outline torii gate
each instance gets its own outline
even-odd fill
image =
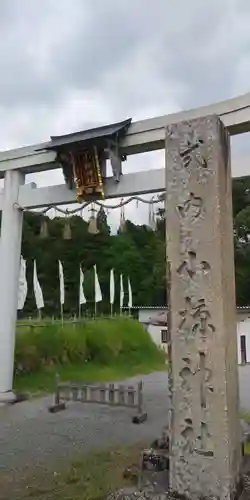
[[[59,137],[52,137],[50,142],[0,153],[0,177],[4,177],[4,188],[0,194],[0,209],[2,213],[0,256],[0,401],[5,402],[13,398],[12,387],[18,286],[22,228],[22,210],[76,202],[76,192],[72,186],[76,182],[79,198],[85,196],[83,185],[97,183],[105,198],[125,197],[131,195],[161,192],[166,189],[168,239],[168,257],[172,282],[170,291],[172,344],[173,377],[173,401],[171,431],[172,445],[171,474],[171,487],[179,493],[197,498],[201,495],[209,497],[229,499],[239,483],[240,451],[238,420],[238,394],[236,350],[234,335],[235,319],[232,312],[235,308],[232,243],[230,234],[231,228],[231,174],[227,167],[227,140],[214,114],[219,117],[231,136],[250,131],[250,93],[240,97],[197,109],[145,120],[130,124],[130,120],[109,126]],[[166,148],[166,169],[121,175],[121,162],[128,155]],[[37,189],[35,184],[25,185],[25,174],[54,169],[63,166],[67,184]],[[206,292],[194,304],[191,291],[197,289],[197,282],[193,289],[186,281],[196,276],[204,278],[214,297],[209,311]],[[203,152],[198,160],[199,170],[208,169],[198,179],[195,170],[188,170],[199,147],[204,149],[208,159],[204,161]],[[206,227],[193,225],[196,243],[202,247],[206,257],[200,261],[199,251],[194,247],[189,225],[201,217]],[[215,419],[211,431],[206,421],[207,409],[212,393],[215,400]],[[193,353],[188,346],[190,332],[192,338],[200,333],[201,343]],[[105,159],[108,155],[111,159],[114,177],[105,179]],[[216,366],[216,380],[212,381],[211,357],[217,353],[222,357],[216,359],[222,370]],[[94,145],[91,155],[80,158],[76,150],[87,145]],[[235,160],[238,166],[250,166],[250,155]],[[84,162],[92,167],[101,166],[96,169],[94,179],[90,171],[81,170]],[[209,205],[203,214],[204,190],[208,189]],[[216,271],[214,275],[206,248],[213,254]],[[210,347],[204,349],[207,328],[211,334]],[[188,223],[184,220],[191,206],[192,215]],[[227,271],[222,259],[226,260],[228,253],[230,264]],[[221,239],[221,234],[225,229],[230,236]],[[228,328],[232,336],[229,341],[225,337]],[[231,323],[226,320],[225,310],[226,305]],[[176,269],[173,264],[183,257]],[[183,140],[187,148],[180,149]],[[211,308],[214,312],[215,319],[211,318]],[[213,246],[209,245],[209,236],[213,241]],[[186,289],[190,295],[182,295]],[[177,219],[177,210],[182,222]],[[183,193],[189,196],[184,200]],[[188,326],[191,317],[193,322]]]

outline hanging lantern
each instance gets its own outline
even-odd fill
[[[72,238],[71,228],[70,225],[69,221],[66,221],[65,226],[64,224],[63,235],[63,239],[66,240],[71,240]]]
[[[90,218],[88,226],[88,233],[95,235],[99,233],[99,231],[97,227],[97,220],[96,215],[95,215],[97,211],[96,210],[94,205],[93,203],[90,209],[90,213],[91,212]]]
[[[122,198],[121,203],[120,219],[119,232],[123,233],[126,229],[126,225],[125,214],[125,210],[123,204],[123,200]]]
[[[81,218],[85,223],[86,221],[84,217],[84,210],[85,206],[84,204],[81,208],[81,209],[79,214]]]
[[[88,233],[92,234],[94,235],[99,233],[99,231],[97,227],[97,223],[96,218],[95,216],[91,216],[89,222],[88,229]]]
[[[154,197],[153,196],[149,203],[149,218],[148,225],[151,230],[155,231],[156,227],[156,221],[154,209],[153,203],[154,199]]]
[[[43,239],[48,238],[49,234],[48,229],[48,225],[46,220],[42,220],[40,230],[40,239],[41,237]]]
[[[65,219],[65,221],[63,231],[63,239],[66,240],[71,240],[72,238],[72,233],[70,225],[69,216],[69,215],[67,212]]]
[[[156,229],[156,218],[154,208],[154,206],[152,206],[152,230],[155,231]]]
[[[151,203],[149,203],[148,208],[149,209],[148,212],[148,225],[151,230],[152,222],[152,207]]]

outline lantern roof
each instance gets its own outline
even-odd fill
[[[58,152],[67,151],[70,145],[74,149],[78,149],[79,146],[83,146],[83,144],[87,146],[92,145],[99,146],[105,148],[108,141],[113,141],[117,144],[119,140],[126,132],[131,123],[132,119],[130,118],[123,121],[107,125],[97,127],[64,135],[56,136],[51,136],[51,141],[40,149],[53,150]]]

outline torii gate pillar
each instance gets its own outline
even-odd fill
[[[12,392],[15,339],[18,292],[21,247],[22,235],[22,224],[23,214],[17,204],[20,185],[24,184],[25,176],[21,170],[10,170],[5,172],[2,212],[0,250],[0,274],[1,278],[0,289],[0,385],[0,403],[12,400],[14,396]]]
[[[179,494],[195,500],[200,498],[230,500],[236,493],[240,477],[241,453],[238,393],[238,370],[236,344],[235,291],[232,207],[229,137],[221,121],[215,115],[171,125],[166,129],[166,158],[167,258],[169,263],[170,299],[171,362],[172,368],[171,384],[172,392],[170,482],[171,489]]]

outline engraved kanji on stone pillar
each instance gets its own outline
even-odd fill
[[[171,383],[172,391],[170,486],[177,493],[193,499],[207,498],[225,500],[231,499],[239,483],[241,459],[238,395],[238,370],[237,366],[233,235],[230,154],[229,136],[222,123],[215,115],[168,126],[166,130],[166,198],[167,250],[170,274],[169,309],[172,367]]]

